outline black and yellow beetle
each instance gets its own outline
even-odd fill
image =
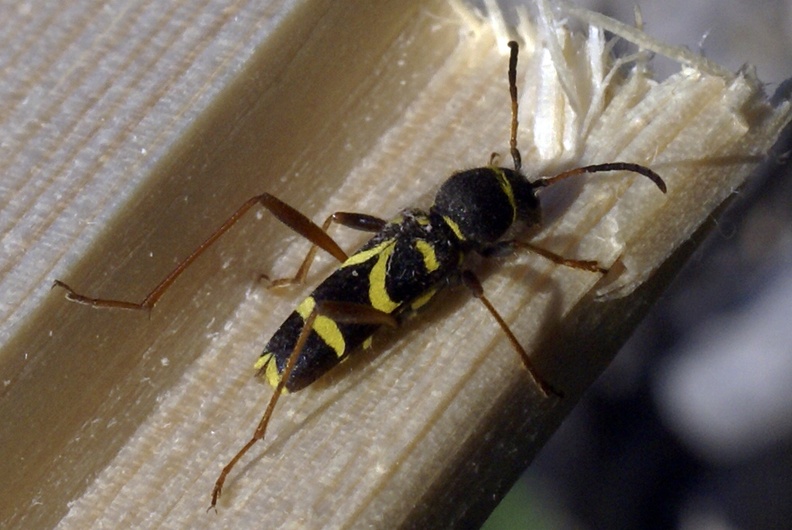
[[[256,204],[262,205],[288,226],[314,244],[293,278],[276,280],[271,284],[278,285],[304,281],[318,246],[340,261],[341,265],[326,279],[291,313],[269,341],[255,366],[275,390],[255,433],[222,470],[212,492],[211,507],[215,506],[226,478],[239,459],[264,435],[278,399],[283,393],[300,390],[313,382],[369,341],[380,326],[397,327],[403,316],[419,308],[447,286],[462,283],[483,303],[520,355],[527,370],[545,396],[561,394],[541,378],[534,369],[527,354],[495,308],[484,294],[481,284],[473,272],[465,268],[466,257],[473,252],[485,257],[504,256],[520,248],[533,251],[559,264],[601,273],[606,272],[594,261],[568,259],[520,240],[502,238],[515,224],[530,225],[539,222],[540,205],[537,190],[574,175],[610,171],[628,171],[647,176],[665,193],[665,183],[655,172],[643,166],[621,162],[584,166],[554,176],[530,181],[521,171],[521,160],[516,140],[517,124],[517,101],[516,70],[518,47],[517,42],[509,42],[511,50],[508,73],[512,110],[510,148],[514,168],[497,167],[494,154],[488,166],[456,172],[445,181],[428,211],[413,208],[405,209],[390,221],[361,213],[335,212],[320,227],[295,209],[267,193],[249,199],[203,243],[185,259],[141,302],[94,298],[80,294],[58,279],[54,285],[64,288],[68,299],[97,307],[150,310],[173,282],[190,264]],[[349,257],[326,232],[332,222],[376,234],[358,250]]]

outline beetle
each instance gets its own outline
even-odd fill
[[[59,279],[53,285],[64,289],[69,300],[97,307],[150,310],[184,270],[255,205],[259,205],[313,244],[294,277],[270,281],[271,287],[304,281],[319,247],[340,261],[340,266],[315,288],[292,312],[269,340],[254,367],[275,390],[253,435],[220,472],[212,492],[210,509],[215,507],[228,474],[251,447],[263,438],[280,396],[308,386],[361,347],[367,347],[373,334],[382,326],[397,328],[404,317],[419,309],[449,285],[462,284],[484,305],[521,358],[527,371],[545,397],[563,395],[540,376],[521,345],[489,299],[475,273],[466,267],[467,256],[501,257],[519,250],[530,250],[558,264],[599,273],[608,272],[595,261],[569,259],[518,239],[503,239],[515,225],[533,226],[540,221],[540,202],[536,191],[572,176],[597,172],[629,171],[647,177],[665,194],[667,185],[657,173],[636,163],[615,162],[585,166],[531,181],[522,171],[521,153],[517,147],[518,105],[516,78],[518,43],[511,41],[508,76],[511,107],[510,152],[514,168],[498,167],[495,154],[487,166],[455,172],[441,185],[429,210],[408,208],[389,220],[361,213],[335,212],[320,226],[295,209],[268,192],[249,199],[153,289],[141,302],[96,298],[81,294]],[[333,223],[374,234],[361,248],[348,256],[326,232]]]

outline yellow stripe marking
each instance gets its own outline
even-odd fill
[[[432,288],[434,289],[430,289],[420,296],[414,300],[411,304],[411,310],[417,310],[429,302],[437,292],[437,288]]]
[[[340,358],[345,354],[346,348],[345,341],[337,324],[331,319],[322,315],[317,315],[313,324],[313,329],[326,344],[335,351],[336,355]],[[305,321],[315,308],[315,302],[314,298],[309,296],[297,307],[296,311]]]
[[[266,353],[260,357],[255,364],[254,367],[267,382],[271,387],[276,388],[281,379],[281,375],[278,371],[276,362],[273,353]],[[288,391],[284,388],[282,393],[288,393]]]
[[[456,236],[460,241],[464,241],[465,239],[464,235],[462,234],[461,230],[456,222],[449,217],[443,216],[445,223],[449,226]]]
[[[353,265],[364,263],[373,257],[383,252],[386,247],[394,244],[392,240],[386,240],[378,245],[367,250],[356,253],[349,257],[341,266],[342,268]]]
[[[415,243],[415,247],[422,255],[425,267],[428,272],[435,272],[439,267],[435,251],[433,246],[424,240],[418,239]]]
[[[517,208],[512,186],[508,180],[504,172],[498,168],[492,167],[493,171],[495,172],[498,177],[499,183],[504,193],[507,197],[510,203],[511,208],[513,213],[513,217],[512,222],[516,221]]]
[[[369,278],[369,300],[372,306],[376,309],[391,314],[400,304],[392,300],[386,290],[387,265],[390,257],[393,253],[395,248],[395,243],[391,240],[382,250],[378,257],[378,259],[371,271]]]

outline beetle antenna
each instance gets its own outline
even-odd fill
[[[507,44],[511,49],[509,62],[508,77],[511,102],[511,121],[510,144],[510,152],[513,159],[514,167],[515,171],[519,172],[521,168],[521,156],[517,146],[518,110],[518,95],[516,81],[516,70],[519,47],[517,41],[511,41]]]
[[[667,190],[666,185],[662,178],[654,171],[642,165],[631,163],[616,162],[585,166],[573,169],[563,172],[551,177],[546,177],[538,179],[532,183],[533,187],[546,187],[566,178],[580,174],[615,171],[628,171],[640,174],[648,178],[665,194]]]

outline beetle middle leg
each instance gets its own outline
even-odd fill
[[[556,389],[541,377],[531,361],[530,357],[513,333],[508,325],[483,292],[483,287],[479,279],[469,269],[461,272],[462,283],[466,286],[473,296],[479,300],[491,314],[507,337],[513,347],[520,357],[525,367],[545,397],[552,395],[562,397],[563,393]]]
[[[388,223],[384,220],[370,215],[360,213],[344,212],[335,212],[326,218],[321,228],[326,234],[333,222],[356,230],[368,232],[378,232]],[[259,277],[267,282],[269,288],[277,288],[295,284],[303,283],[315,258],[317,249],[320,246],[314,241],[294,276],[274,279],[270,279],[267,275],[263,274]]]
[[[300,235],[313,243],[313,248],[320,247],[342,262],[347,259],[347,255],[329,235],[301,212],[269,193],[265,193],[249,199],[240,207],[188,256],[183,260],[139,302],[105,298],[97,298],[80,293],[64,282],[59,280],[54,281],[53,287],[61,287],[67,291],[66,296],[70,301],[92,306],[134,310],[143,310],[150,311],[166,291],[189,266],[224,234],[237,223],[248,210],[258,204],[270,211],[276,218]]]

